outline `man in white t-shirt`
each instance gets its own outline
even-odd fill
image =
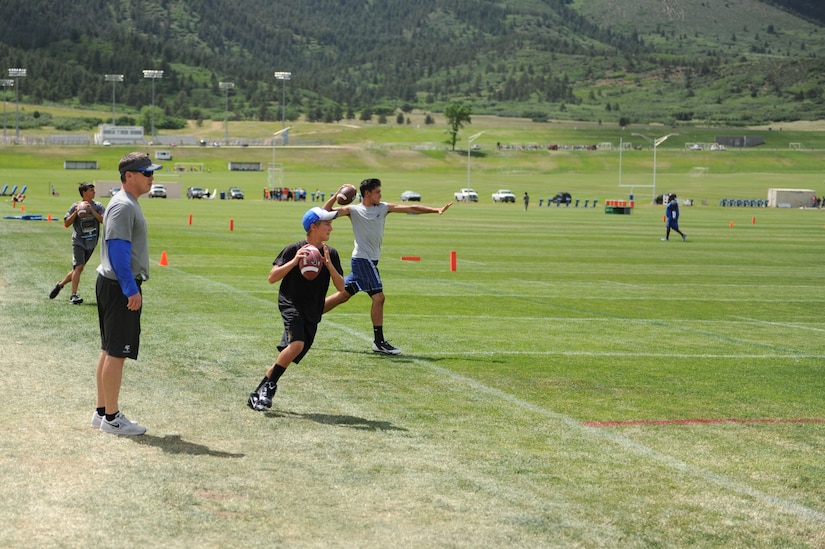
[[[354,236],[354,246],[351,262],[351,272],[345,279],[345,289],[325,298],[324,314],[360,291],[366,292],[371,298],[371,317],[374,333],[373,352],[397,356],[402,351],[385,340],[383,332],[383,314],[385,298],[380,274],[377,267],[380,257],[386,217],[389,213],[401,213],[422,214],[433,213],[441,214],[451,206],[452,201],[441,208],[434,208],[421,205],[398,205],[381,201],[381,183],[379,179],[372,178],[363,180],[360,185],[361,203],[333,208],[341,189],[332,195],[323,205],[326,210],[338,212],[338,217],[347,216],[351,219]]]

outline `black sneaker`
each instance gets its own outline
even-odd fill
[[[54,299],[60,292],[62,290],[62,286],[60,284],[56,284],[56,285],[50,293],[49,296],[50,299]]]
[[[372,348],[373,352],[378,353],[390,355],[397,355],[401,354],[402,350],[393,346],[385,340],[377,343],[374,342]]]
[[[249,396],[247,404],[251,409],[258,411],[265,411],[272,408],[272,398],[275,394],[277,390],[277,384],[269,382],[267,382]]]
[[[69,300],[71,304],[78,305],[83,303],[83,299],[78,296],[77,294],[73,294],[70,298],[70,300]]]

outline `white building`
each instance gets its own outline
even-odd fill
[[[113,145],[128,144],[145,144],[144,129],[142,126],[117,126],[110,124],[100,124],[98,127],[98,132],[94,134],[94,143],[100,145],[109,144]]]

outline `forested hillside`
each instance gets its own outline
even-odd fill
[[[124,74],[124,82],[116,85],[117,102],[137,113],[151,103],[151,85],[143,76],[142,69],[164,70],[163,78],[156,81],[156,104],[171,125],[175,118],[223,118],[225,97],[218,81],[235,82],[229,101],[232,119],[279,120],[281,93],[286,92],[289,117],[335,120],[365,112],[392,114],[399,108],[437,111],[456,100],[471,105],[473,112],[525,116],[538,121],[554,118],[598,120],[607,123],[663,122],[740,124],[825,117],[823,78],[825,74],[825,8],[812,0],[522,0],[513,3],[488,0],[305,0],[297,3],[280,0],[113,0],[76,0],[71,3],[29,0],[0,4],[0,56],[8,67],[25,67],[29,73],[19,82],[21,98],[35,104],[49,102],[101,106],[112,100],[113,87],[102,75]],[[285,86],[273,78],[273,71],[290,71],[293,79]]]

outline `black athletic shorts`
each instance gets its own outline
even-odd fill
[[[140,322],[142,307],[137,311],[132,311],[127,308],[128,299],[123,293],[117,280],[112,280],[98,275],[96,286],[96,295],[100,327],[101,349],[111,356],[118,358],[128,358],[136,360],[138,356],[141,327]]]
[[[277,347],[279,351],[284,350],[288,345],[294,341],[304,341],[304,346],[301,352],[293,360],[294,363],[299,363],[312,346],[317,330],[318,324],[306,321],[297,310],[293,309],[281,310],[285,329],[281,341]]]

